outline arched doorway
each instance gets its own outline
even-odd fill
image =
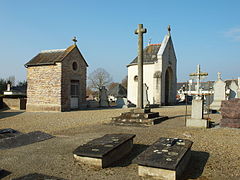
[[[173,73],[171,67],[168,67],[165,74],[165,103],[163,104],[167,105],[171,105],[172,103],[171,98],[172,100],[172,87]]]

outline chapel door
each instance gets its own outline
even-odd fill
[[[79,81],[71,81],[71,99],[70,97],[71,105],[71,109],[77,109],[79,106]]]

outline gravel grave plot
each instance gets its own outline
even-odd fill
[[[12,173],[2,179],[4,180],[16,178],[32,173],[38,173],[70,180],[95,179],[117,179],[121,180],[132,179],[141,179],[138,175],[135,159],[142,152],[151,144],[161,137],[182,138],[193,141],[192,152],[192,157],[185,173],[182,179],[217,180],[236,180],[240,179],[240,129],[222,128],[217,127],[208,129],[189,128],[185,127],[184,121],[185,117],[185,106],[168,106],[154,109],[151,111],[158,112],[162,115],[169,116],[169,119],[150,127],[141,127],[119,126],[108,125],[112,117],[120,115],[120,113],[129,111],[129,109],[114,109],[86,110],[56,113],[54,112],[36,112],[14,111],[10,110],[0,111],[0,129],[11,128],[24,133],[28,133],[34,131],[42,131],[57,137],[48,140],[32,144],[11,149],[0,150],[0,168]],[[121,133],[136,134],[136,138],[134,138],[134,146],[132,152],[127,156],[110,167],[105,169],[96,169],[76,162],[73,157],[73,151],[79,146],[91,140],[111,133]],[[221,118],[221,114],[210,114],[210,119],[218,124]],[[191,106],[188,106],[188,114],[187,118],[190,118]]]

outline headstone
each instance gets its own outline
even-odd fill
[[[32,173],[33,174],[29,174],[18,178],[14,178],[13,180],[65,180],[65,179],[57,177],[45,175],[44,174]]]
[[[204,112],[203,100],[201,99],[195,99],[193,100],[192,101],[192,108],[191,119],[187,119],[186,124],[187,127],[194,127],[207,128],[208,124],[207,125],[207,120],[203,119],[203,110]]]
[[[221,102],[224,100],[226,100],[226,84],[221,78],[221,74],[222,73],[218,72],[218,77],[217,82],[216,80],[213,87],[214,91],[213,101],[211,105],[210,104],[210,109],[213,110],[219,111],[219,110],[221,106]]]
[[[73,153],[76,160],[82,163],[89,165],[94,166],[98,168],[103,168],[107,167],[124,156],[128,154],[132,150],[133,146],[133,138],[136,136],[133,134],[107,134],[103,136],[103,137],[95,139],[91,141],[90,141],[86,144],[80,146],[76,149],[75,149]]]
[[[193,143],[192,141],[184,139],[172,138],[160,138],[160,139],[150,146],[147,150],[142,153],[137,157],[138,171],[139,176],[146,177],[151,177],[154,179],[175,180],[181,177],[181,176],[185,169],[186,168],[191,156],[191,147]]]
[[[230,91],[229,95],[229,99],[233,99],[238,97],[237,96],[238,87],[235,81],[233,80],[232,79],[230,86],[229,87]]]
[[[118,97],[116,101],[116,105],[117,103],[116,107],[121,108],[122,108],[127,105],[129,104],[127,98]]]
[[[104,85],[103,87],[102,85],[102,88],[100,90],[100,94],[99,99],[100,97],[99,103],[100,107],[109,107],[109,103],[108,99],[107,90]]]
[[[145,107],[150,104],[149,100],[148,99],[148,85],[147,87],[146,83],[144,83],[143,90],[143,103],[144,107]]]
[[[223,127],[236,128],[240,128],[240,110],[239,112],[240,106],[240,99],[238,98],[236,98],[234,99],[222,101],[222,105],[220,111],[221,111],[222,119],[220,121],[220,126]]]

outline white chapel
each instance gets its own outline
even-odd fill
[[[161,44],[150,44],[144,49],[143,56],[143,82],[147,88],[145,90],[147,98],[150,104],[165,105],[171,105],[175,104],[176,98],[176,87],[177,83],[176,72],[177,61],[172,40],[170,30],[171,32],[170,25],[168,28],[168,32],[164,38]],[[137,66],[138,57],[137,57],[127,66],[128,70],[128,86],[127,97],[132,103],[137,104],[138,92],[137,94],[138,76],[138,64]]]

